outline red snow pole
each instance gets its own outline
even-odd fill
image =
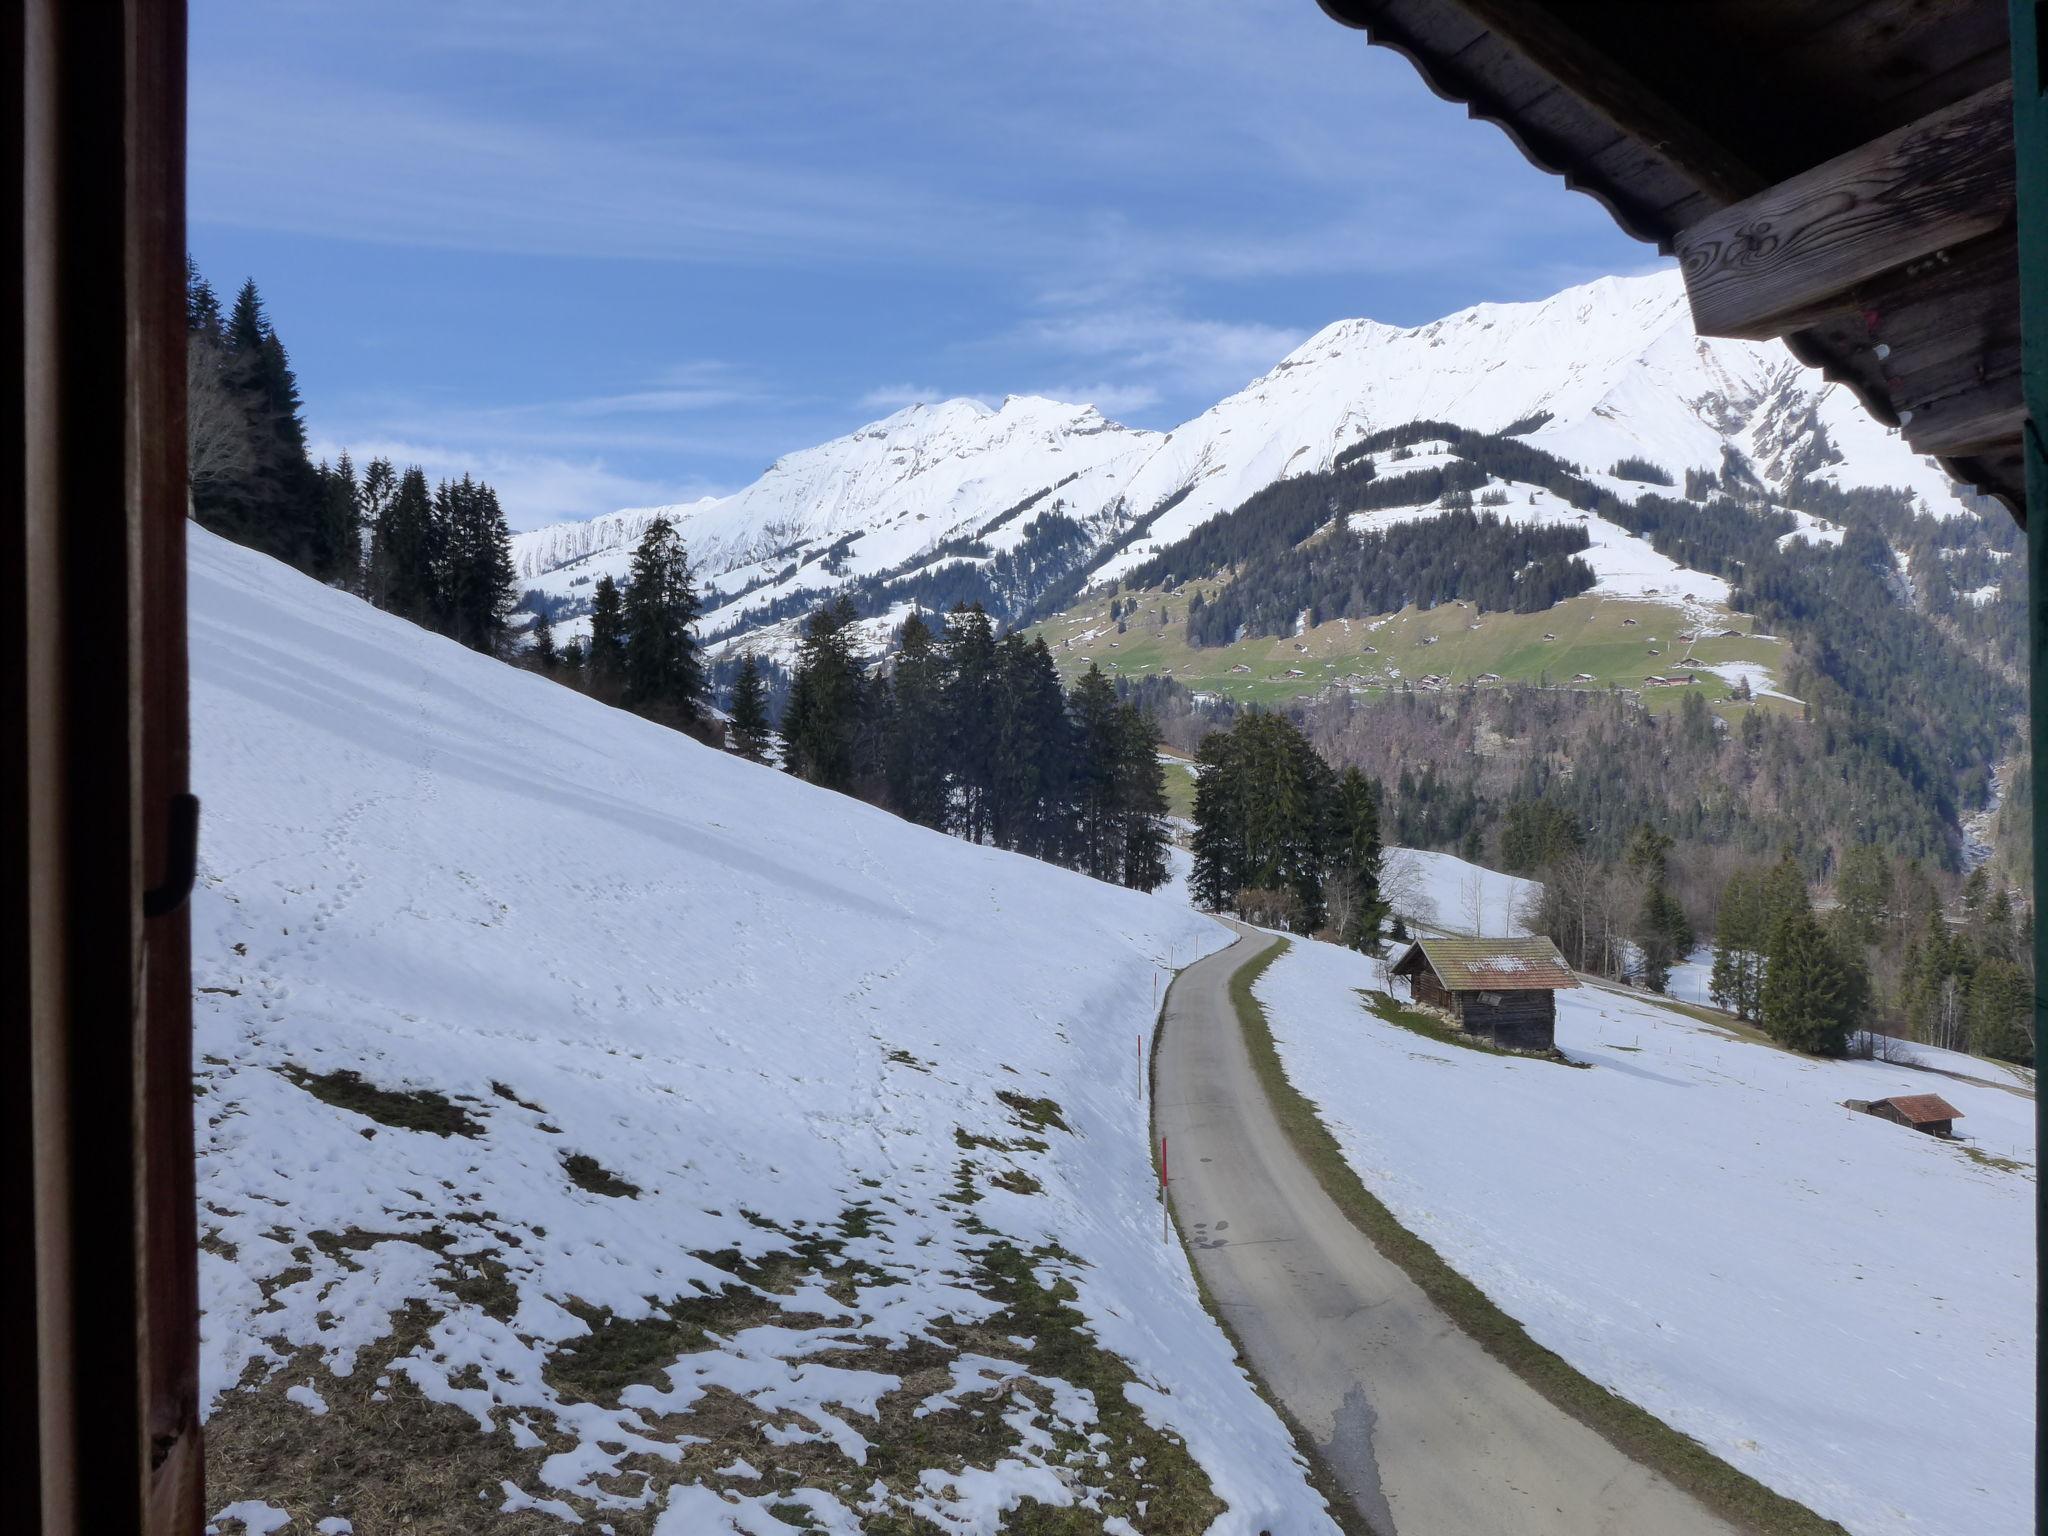
[[[1167,1157],[1168,1139],[1162,1135],[1160,1154],[1160,1197],[1162,1208],[1162,1243],[1168,1241],[1170,1236],[1170,1215],[1168,1203],[1168,1190],[1170,1181]]]

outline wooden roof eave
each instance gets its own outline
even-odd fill
[[[1584,166],[1594,153],[1561,134],[1530,131],[1524,127],[1528,104],[1511,106],[1489,83],[1457,64],[1465,48],[1447,49],[1412,32],[1401,12],[1387,10],[1382,0],[1316,0],[1325,13],[1340,24],[1364,33],[1368,42],[1399,54],[1414,68],[1427,88],[1441,100],[1465,107],[1468,117],[1497,127],[1532,166],[1562,179],[1568,189],[1593,198],[1628,235],[1657,247],[1661,254],[1672,255],[1676,229],[1659,208],[1648,207],[1608,177],[1585,173]],[[1606,148],[1623,130],[1603,121],[1572,94],[1564,96],[1587,138],[1598,137]],[[1672,170],[1698,190],[1696,181],[1680,161],[1666,157]],[[1563,89],[1556,81],[1548,82],[1551,92]]]
[[[1836,158],[1881,157],[1902,140],[1924,160],[1915,191],[1959,182],[1975,192],[1968,209],[1920,219],[1921,242],[1864,242],[1861,268],[1850,262],[1824,302],[1731,325],[1717,318],[1687,275],[1701,333],[1781,338],[1799,361],[1849,389],[1863,408],[1955,479],[1999,500],[2024,523],[2017,376],[1997,337],[1977,337],[1978,354],[1927,360],[1928,342],[1894,346],[1869,317],[1918,307],[1943,318],[1967,310],[1953,283],[1942,299],[1916,298],[1930,283],[1912,263],[1929,253],[1940,263],[2001,262],[2011,273],[1979,288],[1977,307],[2017,315],[2017,248],[2001,198],[2010,182],[2009,82],[1986,81],[1982,69],[1960,75],[1954,98],[1943,100],[1930,83],[1912,99],[1925,116],[1880,134]],[[1686,261],[1688,241],[1700,230],[1734,233],[1744,213],[1829,172],[1829,164],[1771,177],[1752,169],[1713,133],[1639,83],[1632,71],[1570,25],[1558,8],[1499,0],[1318,0],[1326,15],[1405,57],[1433,93],[1501,129],[1529,162],[1597,200],[1624,231]],[[2007,134],[1960,153],[1956,122],[1983,139],[1986,124]],[[1726,262],[1717,277],[1719,309],[1739,286]],[[1882,276],[1869,260],[1873,243],[1886,259]],[[1951,326],[1943,344],[1950,348],[1967,326]],[[1638,151],[1631,159],[1614,153],[1624,139]],[[1869,203],[1890,218],[1893,206],[1873,197]]]

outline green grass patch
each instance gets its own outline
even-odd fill
[[[455,1135],[477,1137],[484,1125],[443,1094],[430,1090],[396,1090],[377,1087],[351,1069],[319,1074],[288,1065],[277,1069],[286,1079],[323,1102],[392,1128],[419,1131],[444,1137]]]
[[[1977,1164],[2004,1172],[2025,1173],[2029,1171],[2026,1165],[2018,1161],[1995,1154],[1986,1152],[1974,1146],[1964,1144],[1960,1147],[1964,1154]]]
[[[1176,1435],[1154,1428],[1127,1398],[1124,1387],[1138,1379],[1124,1360],[1102,1347],[1088,1331],[1072,1283],[1060,1274],[1042,1280],[1032,1257],[1005,1240],[986,1249],[978,1263],[978,1287],[1001,1306],[1001,1312],[977,1326],[976,1332],[997,1338],[1022,1337],[1032,1340],[1019,1361],[1040,1377],[1055,1377],[1091,1392],[1098,1416],[1095,1428],[1109,1443],[1093,1446],[1080,1436],[1056,1430],[1055,1441],[1073,1440],[1061,1450],[1104,1452],[1096,1508],[1057,1508],[1029,1501],[1004,1519],[1004,1531],[1076,1534],[1101,1532],[1106,1517],[1120,1516],[1151,1536],[1189,1536],[1205,1531],[1225,1509],[1201,1466]],[[1034,1257],[1055,1257],[1048,1249]]]
[[[1290,946],[1284,939],[1232,976],[1231,996],[1253,1065],[1280,1125],[1331,1199],[1386,1257],[1395,1262],[1456,1325],[1558,1408],[1584,1423],[1637,1463],[1658,1473],[1752,1536],[1845,1536],[1844,1528],[1770,1489],[1640,1407],[1586,1377],[1558,1355],[1532,1340],[1523,1327],[1407,1228],[1363,1184],[1311,1104],[1288,1079],[1253,985]]]
[[[1019,1123],[1027,1130],[1037,1132],[1050,1128],[1066,1132],[1070,1130],[1065,1122],[1059,1105],[1049,1098],[1028,1096],[1009,1090],[999,1090],[997,1096],[1012,1112]]]
[[[573,1153],[563,1155],[562,1162],[565,1173],[578,1187],[594,1194],[616,1198],[636,1198],[640,1191],[638,1186],[605,1168],[587,1154]]]
[[[1286,707],[1336,688],[1369,697],[1435,675],[1452,687],[1499,683],[1638,690],[1649,675],[1684,675],[1678,661],[1760,663],[1782,677],[1787,665],[1785,647],[1776,637],[1754,635],[1750,617],[1728,613],[1696,627],[1675,591],[1669,600],[1578,596],[1535,614],[1485,613],[1465,602],[1365,619],[1332,620],[1296,635],[1250,637],[1228,646],[1189,647],[1184,623],[1189,600],[1197,591],[1212,597],[1223,583],[1205,578],[1176,590],[1117,595],[1134,606],[1120,634],[1107,615],[1108,594],[1094,594],[1036,627],[1070,680],[1093,662],[1114,676],[1170,675],[1187,687],[1269,707]],[[1655,714],[1678,708],[1688,694],[1701,693],[1722,717],[1734,719],[1747,709],[1799,713],[1796,702],[1766,698],[1747,704],[1730,701],[1730,685],[1707,671],[1690,687],[1643,690],[1643,705]]]

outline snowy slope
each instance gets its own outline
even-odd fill
[[[1164,1477],[1181,1436],[1226,1506],[1215,1531],[1332,1531],[1283,1431],[1202,1309],[1179,1245],[1161,1243],[1135,1055],[1164,975],[1226,937],[1187,908],[948,838],[720,753],[435,637],[194,528],[191,537],[194,780],[205,804],[203,875],[194,910],[204,1371],[214,1501],[260,1529],[279,1512],[379,1529],[466,1529],[504,1509],[527,1531],[581,1518],[660,1535],[778,1528],[769,1505],[806,1505],[818,1528],[851,1533],[884,1510],[983,1532],[1022,1497],[1110,1510],[1141,1456]],[[1071,1353],[1108,1371],[1092,1389],[1049,1373],[1031,1337],[1059,1319],[1014,1308],[1064,1281],[1098,1345]],[[1027,1256],[1026,1284],[993,1267],[1000,1242]]]
[[[753,485],[727,498],[541,529],[515,540],[521,583],[574,598],[600,573],[622,574],[627,553],[656,511],[678,520],[701,572],[714,579],[707,623],[714,628],[779,595],[825,590],[850,577],[917,570],[940,542],[979,534],[996,550],[1016,541],[1028,521],[1053,505],[1086,524],[1099,547],[1127,536],[1154,511],[1175,502],[1099,571],[1109,579],[1279,479],[1328,468],[1337,453],[1370,431],[1426,417],[1491,432],[1549,413],[1529,441],[1601,475],[1623,457],[1649,459],[1681,483],[1687,468],[1719,469],[1726,448],[1742,453],[1771,490],[1803,471],[1845,486],[1904,486],[1937,516],[1965,511],[1946,475],[1864,414],[1852,395],[1796,362],[1781,344],[1698,338],[1676,271],[1599,280],[1534,303],[1479,305],[1418,328],[1347,319],[1326,327],[1259,379],[1168,434],[1118,427],[1090,407],[1015,396],[994,411],[970,399],[914,406],[838,440],[784,457]],[[1042,491],[1045,498],[999,522],[1000,515]],[[858,534],[827,567],[827,551]]]
[[[1410,926],[1433,932],[1487,936],[1522,935],[1529,931],[1522,917],[1529,902],[1541,894],[1541,883],[1489,869],[1447,853],[1390,846],[1385,853],[1381,888],[1394,912]]]
[[[916,568],[943,542],[981,537],[995,550],[1015,542],[1029,520],[1054,507],[1089,517],[1112,505],[1128,466],[1146,457],[1161,434],[1118,426],[1090,407],[1012,395],[996,410],[967,398],[909,407],[837,440],[786,455],[750,486],[727,498],[616,513],[591,524],[558,524],[515,537],[514,556],[520,584],[567,596],[604,573],[622,580],[633,548],[654,516],[666,516],[678,526],[700,576],[709,579],[706,626],[725,623],[721,597],[745,591],[757,604],[794,592],[827,590],[844,579]]]
[[[1495,432],[1546,411],[1552,418],[1528,436],[1531,443],[1601,473],[1623,457],[1647,458],[1681,480],[1685,468],[1720,468],[1724,445],[1745,453],[1767,485],[1778,487],[1807,438],[1806,417],[1816,412],[1843,461],[1825,473],[1842,485],[1907,486],[1937,514],[1962,510],[1946,477],[1866,416],[1851,395],[1796,362],[1781,344],[1698,338],[1675,270],[1635,278],[1603,278],[1539,302],[1479,305],[1419,328],[1399,329],[1368,320],[1339,321],[1318,333],[1263,377],[1176,430],[1131,483],[1127,500],[1141,507],[1192,481],[1193,492],[1104,571],[1113,576],[1282,476],[1327,468],[1338,451],[1370,431],[1416,419],[1445,420],[1470,429]]]
[[[1558,1045],[1586,1071],[1437,1044],[1370,1016],[1354,990],[1383,985],[1372,960],[1332,946],[1299,940],[1257,985],[1290,1076],[1316,1103],[1352,1165],[1393,1211],[1549,1348],[1758,1478],[1862,1536],[2017,1536],[2032,1530],[2034,1104],[2029,1096],[1878,1063],[1813,1061],[1735,1037],[1642,997],[1590,986],[1559,994]],[[1964,1149],[1841,1107],[1841,1101],[1933,1090],[1960,1108],[1967,1145],[2019,1167],[1979,1163]]]

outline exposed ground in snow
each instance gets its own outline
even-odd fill
[[[195,529],[191,533],[194,780],[207,808],[195,927],[204,1376],[215,1509],[225,1528],[353,1520],[360,1532],[487,1521],[495,1531],[552,1531],[579,1517],[625,1532],[858,1530],[916,1513],[949,1530],[988,1530],[1021,1498],[1080,1508],[1112,1531],[1146,1499],[1146,1530],[1329,1531],[1287,1437],[1200,1306],[1180,1247],[1161,1243],[1137,1061],[1161,979],[1226,936],[1184,907],[950,839],[734,759],[432,636]]]
[[[1299,941],[1257,987],[1291,1078],[1316,1104],[1360,1176],[1396,1214],[1548,1347],[1768,1484],[1865,1536],[2017,1536],[2032,1529],[2034,1132],[2030,1097],[1872,1062],[1814,1062],[1734,1035],[1640,996],[1593,986],[1559,994],[1558,1045],[1591,1071],[1441,1045],[1373,1018],[1358,992],[1384,985],[1374,961],[1328,945]],[[1844,1108],[1840,1101],[1937,1090],[1964,1113],[1962,1142],[1946,1143]]]

